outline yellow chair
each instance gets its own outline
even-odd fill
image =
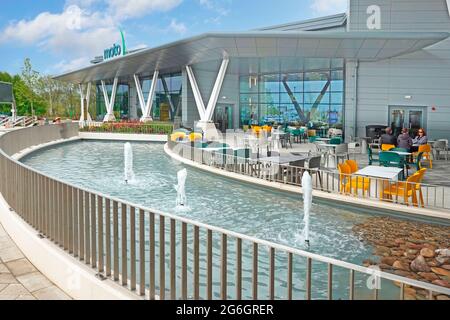
[[[357,192],[359,189],[363,189],[363,195],[369,189],[370,185],[370,179],[363,177],[351,177],[351,169],[348,164],[344,163],[345,164],[338,164],[339,176],[341,193],[345,192],[346,193],[350,193],[353,191]]]
[[[186,133],[182,132],[176,132],[172,134],[171,134],[170,138],[172,142],[175,142],[180,140],[184,140],[186,137]]]
[[[262,127],[258,126],[252,126],[252,129],[256,136],[259,137],[260,133],[262,129]]]
[[[381,150],[384,151],[388,151],[396,147],[394,146],[396,145],[390,144],[382,144],[381,146]]]
[[[308,130],[307,134],[308,132],[308,137],[315,137],[316,135],[316,130]]]
[[[418,149],[418,152],[414,155],[416,156],[421,153],[423,153],[422,158],[423,159],[419,159],[418,158],[419,164],[421,160],[428,160],[430,165],[430,169],[432,169],[431,149],[431,146],[428,144],[424,145],[420,145]]]
[[[356,160],[346,160],[345,163],[350,167],[351,171],[352,174],[358,171],[359,169],[359,168],[358,164]]]
[[[415,173],[415,174],[419,175],[418,182],[416,185],[416,191],[420,192],[419,193],[420,200],[422,208],[423,207],[425,207],[424,202],[423,195],[421,187],[421,184],[423,180],[425,174],[427,170],[426,168],[423,168],[421,169]]]
[[[204,138],[203,137],[202,134],[198,133],[192,133],[189,135],[189,139],[191,142],[200,141]]]
[[[416,174],[412,175],[404,182],[398,182],[395,184],[389,185],[389,187],[385,188],[383,192],[383,196],[386,195],[392,200],[393,196],[399,197],[403,197],[405,204],[409,206],[409,198],[412,197],[412,204],[417,207],[418,203],[416,189],[417,191],[417,185],[420,181],[420,175],[416,173]]]

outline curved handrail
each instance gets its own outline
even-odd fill
[[[450,295],[450,289],[385,272],[368,268],[351,263],[313,253],[299,249],[261,239],[207,224],[187,218],[164,212],[143,206],[137,204],[104,194],[100,192],[81,187],[54,177],[51,177],[12,158],[12,154],[8,154],[1,148],[5,139],[15,135],[14,133],[25,130],[31,130],[31,128],[25,128],[7,133],[0,137],[0,165],[1,163],[1,156],[5,157],[8,161],[24,169],[29,173],[55,182],[70,188],[93,195],[99,199],[106,199],[109,201],[124,205],[130,208],[134,208],[146,213],[155,214],[160,217],[165,218],[208,231],[217,233],[224,236],[245,241],[272,249],[284,252],[334,266],[344,268],[353,272],[358,272],[370,275],[375,275],[380,278],[401,283],[402,287],[406,285],[412,286],[424,289],[428,291],[443,294]],[[79,131],[75,130],[71,134],[64,136],[67,138],[74,133]],[[34,127],[33,129],[38,130],[43,127]],[[50,142],[43,139],[43,143]]]

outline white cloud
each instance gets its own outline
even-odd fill
[[[215,17],[212,17],[205,20],[205,23],[212,23],[216,24],[220,23],[221,18],[228,15],[230,12],[230,10],[223,7],[223,3],[219,4],[214,0],[199,0],[199,4],[209,10],[213,11],[216,15]]]
[[[179,22],[178,23],[176,19],[172,19],[168,29],[176,33],[181,34],[181,35],[186,33],[187,32],[187,28],[184,23]]]
[[[311,6],[311,7],[316,13],[321,14],[335,14],[339,13],[346,12],[348,3],[348,0],[313,0]]]
[[[178,6],[183,0],[109,0],[108,3],[110,12],[113,17],[123,20],[135,17],[141,17],[147,15],[156,11],[161,11],[163,12],[168,11]]]
[[[54,74],[60,74],[76,70],[81,68],[87,66],[87,61],[91,60],[90,59],[89,57],[79,57],[81,58],[77,58],[70,60],[63,60],[59,62],[53,66],[48,70],[47,69],[47,73]]]
[[[65,71],[87,65],[92,57],[103,54],[103,49],[109,47],[119,40],[119,26],[127,19],[144,16],[156,11],[168,11],[179,5],[183,0],[66,0],[63,11],[59,13],[42,12],[32,19],[25,19],[12,22],[0,32],[0,45],[7,43],[13,43],[17,45],[36,46],[42,51],[64,56],[63,60],[54,66],[55,70]],[[188,30],[183,23],[177,22],[174,18],[167,30],[182,34]]]

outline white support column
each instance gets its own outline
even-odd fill
[[[193,93],[200,118],[201,122],[204,119],[206,110],[205,109],[204,103],[200,93],[200,91],[191,67],[190,66],[186,66],[186,70],[189,80]]]
[[[229,62],[229,58],[225,58],[222,62],[217,78],[206,109],[206,112],[204,121],[211,121],[216,107],[220,92],[222,88],[223,82],[225,77]]]
[[[79,91],[81,100],[80,107],[81,105],[80,121],[80,125],[84,125],[84,123],[87,119],[87,121],[91,121],[91,117],[89,113],[90,98],[91,88],[91,84],[90,82],[87,84],[86,93],[82,84],[79,84]]]
[[[113,110],[115,101],[118,83],[118,77],[114,78],[114,79],[112,91],[111,98],[109,98],[108,94],[104,80],[101,81],[102,89],[106,107],[107,109],[107,113],[103,121],[104,122],[115,121],[115,118]]]
[[[195,76],[190,66],[186,66],[186,70],[196,103],[197,108],[200,116],[200,120],[197,124],[197,127],[201,128],[204,132],[207,139],[212,140],[219,138],[220,134],[217,130],[212,122],[213,115],[216,107],[219,95],[221,90],[228,66],[229,62],[229,58],[224,58],[218,73],[210,98],[209,98],[207,107],[206,109],[198,86],[196,81]]]
[[[146,122],[153,121],[151,114],[153,102],[156,92],[157,83],[159,75],[159,70],[155,70],[153,76],[152,82],[149,94],[148,99],[149,100],[145,101],[141,86],[139,77],[135,73],[134,77],[139,103],[142,110],[143,115],[141,119],[139,120],[142,122]]]

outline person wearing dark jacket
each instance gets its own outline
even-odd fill
[[[381,134],[380,143],[382,144],[386,144],[397,145],[397,140],[393,134],[392,135],[392,130],[389,126],[385,131],[386,133],[382,135]]]
[[[409,150],[410,150],[413,144],[411,137],[409,135],[408,130],[409,129],[406,128],[402,129],[402,133],[398,136],[397,143],[399,144],[397,144],[399,148],[403,148]]]

